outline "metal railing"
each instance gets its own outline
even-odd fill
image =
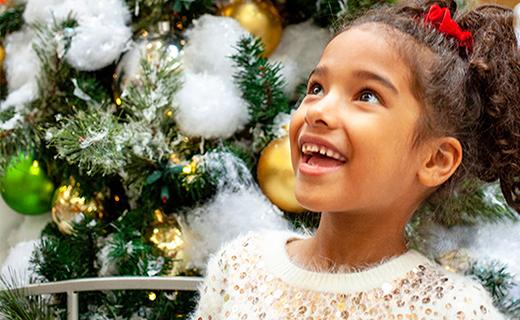
[[[176,290],[195,291],[202,281],[202,277],[102,277],[100,278],[87,278],[46,283],[34,284],[16,289],[22,290],[27,296],[36,295],[62,293],[67,293],[67,320],[79,320],[79,311],[78,300],[79,292],[106,290]]]

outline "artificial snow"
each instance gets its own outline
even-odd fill
[[[280,212],[265,196],[254,182],[252,177],[244,163],[233,154],[212,152],[202,157],[208,171],[224,173],[219,178],[216,196],[204,205],[193,209],[185,215],[187,220],[183,225],[183,230],[185,245],[185,253],[190,263],[197,268],[204,269],[209,255],[215,253],[222,244],[240,235],[255,231],[270,230],[286,230],[290,224],[281,216]]]
[[[184,74],[184,85],[177,93],[175,97],[178,107],[175,117],[178,124],[182,132],[188,136],[198,136],[206,138],[228,138],[236,131],[242,128],[248,121],[249,115],[247,105],[240,97],[240,92],[231,80],[219,75],[204,73],[193,73],[187,70]]]
[[[128,49],[128,42],[132,35],[131,29],[125,25],[106,25],[101,19],[93,17],[84,18],[80,25],[74,29],[74,34],[71,41],[70,47],[66,55],[67,62],[77,69],[85,71],[94,71],[106,67],[118,59],[122,53]]]
[[[202,16],[193,22],[193,27],[189,29],[185,32],[187,42],[184,48],[184,54],[181,59],[184,69],[189,70],[195,73],[202,73],[206,72],[224,77],[231,78],[235,70],[233,68],[233,62],[229,57],[237,52],[236,46],[239,39],[248,33],[243,29],[237,21],[229,17],[214,16],[206,14]]]
[[[205,138],[228,138],[243,127],[249,120],[249,113],[246,102],[241,98],[241,93],[233,81],[234,70],[231,55],[237,53],[236,45],[239,39],[248,33],[236,21],[228,17],[220,17],[209,15],[204,15],[193,22],[193,26],[185,32],[187,40],[181,60],[183,66],[184,76],[183,86],[176,96],[176,119],[183,133],[188,136],[197,136]]]
[[[127,48],[132,34],[131,28],[127,25],[131,22],[131,15],[123,0],[106,1],[102,0],[93,1],[89,0],[28,0],[23,17],[27,23],[46,23],[51,26],[55,21],[65,20],[70,16],[78,22],[78,26],[69,30],[71,38],[70,47],[66,55],[67,62],[79,70],[90,71],[101,69],[116,61]]]

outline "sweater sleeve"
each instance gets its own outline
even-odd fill
[[[225,250],[222,250],[210,258],[207,267],[207,273],[203,282],[199,287],[199,301],[194,313],[190,316],[189,320],[218,320],[221,313],[222,305],[224,301],[224,297],[222,297],[220,293],[224,289],[226,277],[224,273],[225,269],[222,265],[223,258],[225,254]]]

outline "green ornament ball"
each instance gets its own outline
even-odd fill
[[[21,155],[22,160],[15,165],[11,166],[4,177],[0,177],[0,193],[6,204],[16,212],[27,215],[38,215],[50,211],[52,206],[52,199],[55,187],[51,180],[47,177],[39,162],[31,157],[25,158]]]

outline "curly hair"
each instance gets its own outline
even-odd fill
[[[412,78],[412,93],[425,106],[416,128],[416,144],[431,136],[451,136],[459,140],[463,149],[463,160],[455,174],[430,197],[440,197],[452,192],[467,178],[476,178],[486,182],[500,181],[501,190],[508,204],[520,213],[520,57],[514,27],[514,12],[510,9],[495,5],[484,5],[468,11],[458,12],[455,0],[415,0],[376,9],[341,27],[338,34],[351,27],[369,23],[379,23],[394,41],[405,63],[410,67]],[[420,18],[424,16],[434,4],[448,8],[453,18],[463,30],[471,31],[474,38],[473,50],[469,52],[443,34],[420,23]]]

